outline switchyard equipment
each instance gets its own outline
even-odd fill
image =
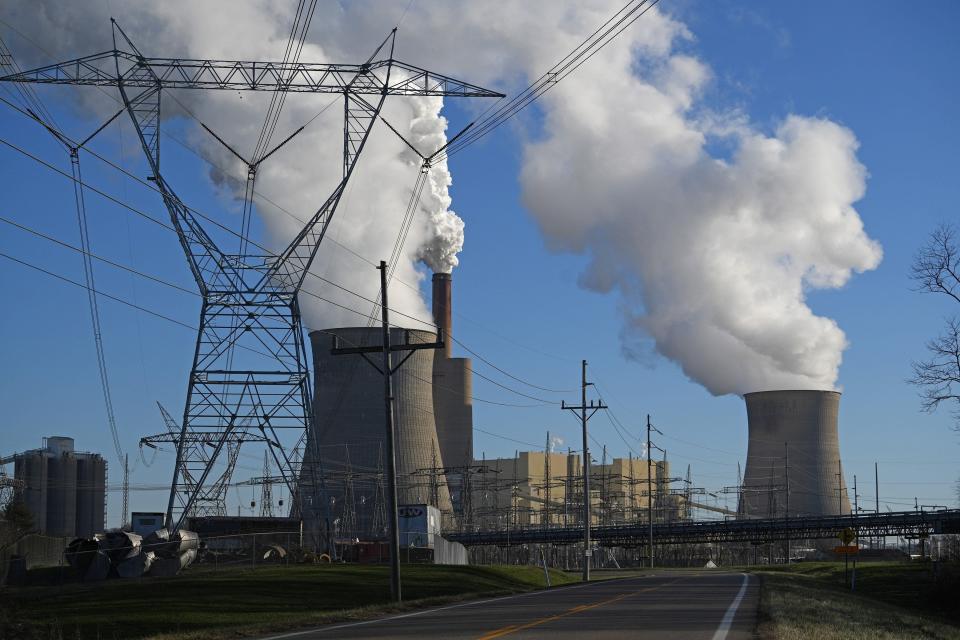
[[[777,518],[729,520],[653,524],[653,545],[722,542],[747,542],[760,543],[798,539],[835,539],[842,530],[850,528],[856,529],[861,537],[878,536],[896,536],[911,537],[960,533],[960,509],[947,510],[892,512],[877,514],[870,513],[856,515],[810,516],[787,519]],[[567,527],[548,529],[530,528],[444,534],[447,539],[469,546],[495,545],[500,546],[535,544],[576,544],[582,542],[583,527]],[[598,527],[592,528],[593,538],[597,544],[608,546],[638,547],[649,543],[646,523],[638,524]]]
[[[310,380],[298,296],[364,146],[388,96],[504,97],[500,94],[393,59],[396,28],[364,63],[354,64],[209,60],[145,57],[114,21],[112,50],[3,77],[2,81],[116,87],[136,131],[154,183],[162,198],[202,297],[199,330],[191,369],[166,517],[171,529],[177,529],[201,496],[220,454],[238,430],[253,431],[273,443],[269,449],[301,511],[305,507],[296,488],[297,471],[277,430],[292,429],[302,434],[312,425]],[[343,170],[339,183],[284,250],[277,254],[265,252],[243,234],[237,254],[218,246],[193,212],[176,194],[160,166],[161,95],[173,89],[253,91],[338,94],[344,97]],[[198,448],[186,446],[189,437],[199,437],[212,445],[206,460],[196,457]],[[184,468],[202,468],[191,483],[185,479]],[[322,500],[313,500],[310,517],[318,518]]]

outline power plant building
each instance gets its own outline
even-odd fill
[[[512,458],[485,459],[476,461],[475,466],[478,472],[471,481],[471,517],[467,525],[479,529],[495,529],[580,525],[583,521],[583,484],[581,458],[579,454],[533,451],[519,452]],[[591,520],[593,525],[622,524],[647,520],[649,497],[652,493],[654,521],[672,520],[681,497],[670,495],[667,462],[653,462],[650,467],[652,476],[648,494],[647,475],[647,460],[617,457],[608,464],[591,466]]]
[[[56,436],[44,439],[43,448],[14,454],[15,478],[22,483],[20,497],[32,515],[34,527],[39,534],[63,537],[90,537],[103,531],[105,526],[106,479],[107,464],[100,454],[75,452],[73,438]]]
[[[850,513],[850,503],[844,479],[839,449],[838,424],[840,393],[835,391],[799,390],[752,392],[745,394],[749,432],[747,461],[738,511],[741,517],[756,518],[795,516],[843,515]]]

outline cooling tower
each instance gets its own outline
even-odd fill
[[[748,453],[739,512],[745,517],[785,517],[788,507],[790,516],[849,514],[850,505],[841,467],[838,437],[838,416],[840,393],[833,391],[770,391],[745,394],[749,430]]]
[[[383,375],[360,355],[332,355],[333,339],[338,336],[342,347],[382,346],[381,328],[341,328],[311,332],[315,376],[314,421],[305,453],[301,482],[308,504],[313,504],[315,513],[322,517],[325,510],[319,501],[320,489],[308,477],[315,451],[319,452],[332,518],[341,520],[341,535],[350,535],[352,510],[359,534],[371,533],[378,468],[387,473]],[[399,504],[435,504],[445,512],[452,508],[445,476],[424,471],[433,467],[444,467],[433,414],[432,381],[434,357],[433,350],[415,350],[393,376],[394,418]],[[435,342],[437,336],[432,332],[392,328],[390,334],[391,344]],[[393,352],[394,367],[408,352]],[[380,354],[372,354],[370,360],[380,366]],[[350,509],[351,493],[355,511]]]
[[[434,321],[444,334],[445,348],[434,353],[433,377],[433,408],[439,444],[443,460],[448,467],[462,467],[473,463],[472,371],[470,358],[452,358],[452,283],[450,273],[434,273],[432,283]]]

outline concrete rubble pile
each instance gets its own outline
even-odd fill
[[[180,530],[171,535],[167,529],[160,529],[144,537],[127,531],[115,530],[96,535],[92,538],[77,538],[68,545],[65,555],[68,562],[79,574],[83,581],[96,581],[114,577],[124,578],[173,576],[196,560],[199,547],[199,537],[194,531]]]

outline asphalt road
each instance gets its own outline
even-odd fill
[[[463,603],[357,623],[335,624],[305,631],[275,635],[263,640],[390,639],[424,639],[429,638],[491,640],[495,638],[514,640],[540,639],[563,640],[576,638],[623,639],[745,640],[752,637],[756,619],[758,588],[756,579],[737,573],[706,572],[665,572],[633,578],[595,582],[505,597]]]

